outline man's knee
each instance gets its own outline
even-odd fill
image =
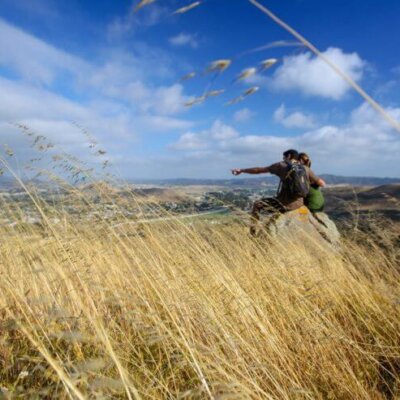
[[[285,208],[280,202],[280,201],[275,198],[261,198],[263,199],[256,200],[253,205],[253,210],[259,211],[263,210],[268,213],[281,213],[285,212]]]

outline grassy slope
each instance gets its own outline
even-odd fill
[[[113,228],[104,220],[88,227],[64,214],[61,224],[36,228],[2,229],[0,249],[0,290],[3,295],[0,300],[0,384],[4,392],[29,397],[87,398],[104,395],[113,397],[154,399],[177,398],[268,398],[275,399],[320,398],[379,399],[396,390],[396,375],[400,366],[399,271],[393,258],[387,257],[373,239],[363,246],[347,241],[343,254],[332,254],[306,243],[268,243],[265,239],[254,241],[248,237],[244,226],[233,222],[216,226],[201,222],[190,225],[174,219],[154,224]]]

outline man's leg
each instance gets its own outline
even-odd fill
[[[261,198],[260,200],[256,200],[253,204],[252,210],[251,213],[250,234],[250,235],[255,236],[256,236],[258,222],[260,219],[260,213],[262,209],[266,207],[266,203]]]
[[[251,217],[250,234],[255,237],[257,230],[257,226],[260,219],[260,212],[263,210],[269,213],[281,213],[285,212],[285,207],[275,198],[262,198],[262,199],[255,201],[252,208]]]

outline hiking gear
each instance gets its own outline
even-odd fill
[[[301,164],[297,162],[286,162],[288,166],[288,170],[285,177],[281,181],[278,190],[278,195],[284,192],[292,199],[304,198],[308,195],[310,188],[310,184],[309,179],[306,168]]]
[[[315,185],[311,185],[309,193],[305,199],[305,205],[309,208],[311,212],[319,212],[323,211],[325,201],[322,192],[319,188],[319,187]]]

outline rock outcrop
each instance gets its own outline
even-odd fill
[[[324,247],[329,247],[338,250],[340,247],[340,234],[334,222],[329,218],[327,214],[321,212],[312,214],[307,207],[302,207],[296,210],[274,216],[268,221],[265,229],[271,237],[286,240],[299,239],[304,243],[309,242],[313,242]]]

